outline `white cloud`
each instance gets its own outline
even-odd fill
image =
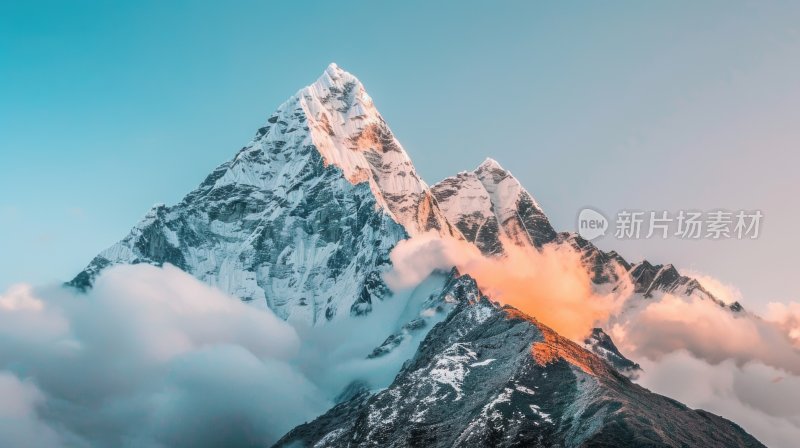
[[[38,417],[37,410],[45,400],[44,394],[30,381],[23,381],[8,372],[0,372],[0,425],[0,446],[10,447],[23,446],[57,447],[64,446],[58,434]]]
[[[23,286],[14,286],[0,297],[0,397],[0,420],[9,427],[0,429],[2,446],[126,446],[144,447],[179,446],[221,446],[221,441],[238,446],[266,446],[297,424],[316,416],[330,404],[294,363],[301,345],[295,330],[268,311],[256,309],[207,286],[177,268],[141,265],[114,267],[102,275],[88,295],[74,294],[60,287],[36,290]]]
[[[765,314],[765,318],[782,328],[793,342],[796,347],[800,347],[800,303],[796,302],[788,302],[784,303],[778,302],[771,302],[767,304],[767,309]]]
[[[732,420],[770,447],[795,447],[800,433],[800,378],[756,361],[740,366],[729,360],[716,364],[694,357],[682,349],[664,356],[657,361],[643,358],[641,362],[644,372],[637,382],[647,388],[682,402],[694,408],[700,408]]]
[[[771,321],[749,313],[735,313],[708,300],[675,296],[668,294],[658,294],[651,299],[641,300],[610,324],[611,334],[623,352],[641,364],[644,370],[636,382],[652,390],[680,401],[691,407],[705,409],[734,421],[769,446],[792,448],[800,437],[800,353],[790,335],[794,306],[774,306]]]

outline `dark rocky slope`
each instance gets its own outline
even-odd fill
[[[390,387],[373,395],[364,392],[337,406],[316,420],[299,426],[286,435],[276,446],[353,447],[357,446],[424,447],[482,446],[501,447],[557,446],[568,447],[757,447],[764,446],[734,423],[704,411],[691,409],[671,399],[652,393],[633,383],[597,356],[515,309],[494,304],[480,294],[471,279],[463,276],[459,281],[470,285],[472,299],[463,297],[445,321],[434,327],[422,343],[417,353],[404,367]]]

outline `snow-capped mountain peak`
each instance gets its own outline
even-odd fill
[[[493,159],[488,158],[472,171],[462,172],[452,177],[446,178],[432,187],[435,196],[446,217],[457,227],[468,241],[473,242],[486,254],[494,255],[504,253],[503,240],[508,240],[517,245],[539,247],[555,238],[556,234],[538,203],[522,186],[514,176]]]
[[[380,274],[390,267],[388,254],[399,240],[431,229],[457,238],[462,236],[445,218],[427,185],[418,177],[411,161],[378,112],[360,80],[331,63],[319,79],[284,102],[233,159],[219,166],[177,205],[154,207],[123,240],[101,253],[70,283],[81,288],[90,287],[96,275],[110,265],[142,263],[161,265],[168,262],[244,300],[267,305],[281,317],[310,323],[325,322],[341,316],[369,314],[374,301],[391,295]]]
[[[589,445],[642,445],[637,433],[655,434],[655,445],[762,446],[743,431],[721,419],[691,410],[634,386],[606,363],[624,372],[635,368],[599,328],[584,342],[598,357],[519,312],[492,302],[480,292],[476,281],[453,270],[446,276],[436,272],[411,291],[392,292],[382,277],[392,266],[390,252],[402,239],[431,230],[471,241],[485,254],[502,256],[510,244],[539,249],[544,243],[570,244],[580,251],[597,284],[613,281],[620,265],[643,296],[657,290],[690,294],[702,290],[696,281],[679,275],[672,266],[654,266],[646,262],[632,267],[614,252],[606,253],[576,235],[556,234],[539,205],[514,176],[491,158],[472,171],[462,172],[429,188],[419,177],[408,157],[357,78],[331,63],[317,81],[297,92],[275,111],[250,142],[174,206],[157,205],[119,242],[98,255],[70,284],[88,289],[99,272],[112,264],[171,264],[243,301],[267,307],[298,328],[337,332],[344,328],[369,328],[348,336],[384,342],[365,350],[362,355],[384,367],[396,365],[399,373],[388,387],[370,395],[360,378],[346,387],[339,404],[324,417],[292,431],[284,441],[314,442],[319,446],[384,445],[446,446]]]
[[[490,157],[487,157],[476,169],[476,170],[483,169],[495,169],[504,170],[504,169],[499,163],[499,162],[494,159]]]
[[[418,175],[409,157],[378,111],[363,85],[355,76],[331,63],[319,79],[299,92],[296,96],[306,116],[311,140],[324,159],[326,165],[331,164],[341,168],[346,178],[353,184],[368,182],[379,204],[401,224],[411,236],[433,228],[451,236],[458,236],[439,210],[427,185]]]
[[[474,171],[489,193],[496,197],[496,203],[502,207],[504,213],[511,213],[512,206],[518,199],[522,195],[527,195],[539,213],[543,213],[542,208],[534,198],[523,188],[521,184],[511,172],[505,169],[495,160],[491,158],[487,158]]]

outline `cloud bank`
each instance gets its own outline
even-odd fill
[[[295,330],[270,312],[260,311],[205,285],[176,268],[138,265],[111,268],[99,278],[94,289],[85,295],[72,293],[61,287],[35,289],[20,284],[0,296],[0,410],[0,446],[88,447],[93,446],[148,447],[262,446],[270,444],[292,427],[324,411],[330,404],[317,389],[292,363],[301,345]]]
[[[338,393],[354,380],[365,380],[374,387],[386,386],[415,349],[421,335],[407,341],[387,357],[364,359],[392,330],[409,319],[407,303],[425,299],[430,290],[431,274],[455,266],[474,277],[491,298],[516,306],[572,339],[580,339],[594,324],[606,327],[622,351],[645,368],[638,382],[652,390],[732,419],[770,446],[791,447],[800,436],[800,303],[770,303],[764,316],[732,312],[708,300],[663,294],[645,300],[625,284],[613,291],[597,291],[574,249],[547,245],[541,252],[510,246],[506,259],[484,257],[473,245],[426,235],[401,242],[391,254],[394,269],[386,278],[396,297],[377,304],[369,319],[332,322],[320,328],[292,326],[266,310],[254,308],[228,296],[173,267],[119,266],[105,271],[89,294],[76,294],[60,287],[38,288],[18,284],[0,296],[0,446],[97,447],[265,446],[295,426],[327,410]],[[717,292],[739,300],[734,289],[719,282]]]
[[[793,447],[800,438],[800,357],[796,336],[799,305],[795,303],[785,304],[770,304],[768,314],[764,318],[748,312],[735,313],[708,300],[661,294],[646,302],[641,302],[610,322],[611,334],[623,353],[640,363],[644,370],[637,381],[645,387],[683,402],[692,407],[705,409],[733,420],[770,447]]]
[[[40,288],[17,284],[0,295],[0,416],[0,446],[85,447],[261,447],[270,445],[292,428],[323,413],[333,405],[334,398],[355,381],[376,389],[389,385],[405,360],[412,356],[425,331],[411,336],[388,355],[370,360],[365,357],[397,328],[417,315],[418,308],[407,304],[426,300],[432,288],[444,283],[444,276],[432,276],[422,288],[398,291],[391,300],[377,302],[368,319],[344,319],[312,327],[282,321],[267,309],[246,304],[172,266],[158,267],[143,264],[113,267],[104,271],[86,295],[59,286]],[[430,318],[430,327],[445,316],[441,314]]]

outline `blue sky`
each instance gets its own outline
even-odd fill
[[[619,209],[760,209],[765,214],[761,238],[754,241],[601,241],[602,248],[615,248],[632,261],[645,258],[707,273],[739,287],[754,309],[769,300],[800,299],[800,288],[794,279],[796,254],[800,248],[797,168],[800,157],[800,4],[793,2],[574,2],[567,5],[541,2],[158,2],[0,2],[0,252],[3,256],[0,289],[19,281],[38,283],[68,279],[101,250],[121,238],[154,202],[175,203],[217,165],[231,157],[283,100],[316,78],[331,61],[358,75],[428,183],[477,165],[489,155],[511,170],[536,197],[559,229],[572,230],[578,209],[589,205],[612,214]]]

